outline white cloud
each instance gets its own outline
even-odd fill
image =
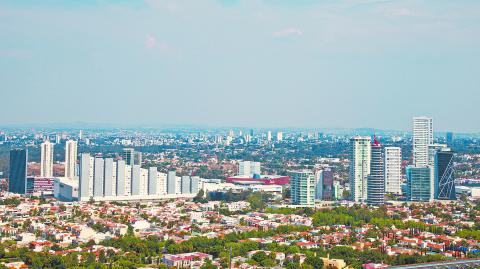
[[[282,29],[273,33],[274,36],[277,37],[284,37],[295,36],[299,36],[303,35],[303,31],[295,27],[288,27],[283,29]]]

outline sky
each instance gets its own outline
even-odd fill
[[[413,116],[432,115],[436,131],[480,132],[480,1],[476,0],[158,0],[69,0],[1,0],[0,5],[0,125],[66,122],[80,122],[155,126],[165,124],[189,124],[210,126],[356,128],[375,128],[397,130],[410,130]]]

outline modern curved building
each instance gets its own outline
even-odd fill
[[[383,151],[382,147],[375,136],[371,148],[370,173],[368,177],[367,192],[367,203],[371,205],[380,205],[384,204],[385,200],[385,179],[384,172],[383,155]]]

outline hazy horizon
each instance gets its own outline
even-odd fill
[[[159,125],[240,126],[256,128],[372,128],[384,130],[411,131],[412,117],[426,115],[434,118],[434,130],[467,133],[480,133],[477,104],[480,99],[480,77],[478,73],[480,58],[480,2],[465,0],[452,1],[440,0],[342,0],[336,1],[302,0],[291,1],[283,0],[203,0],[199,1],[171,0],[121,1],[106,0],[66,1],[4,0],[0,2],[0,74],[3,112],[0,116],[0,126],[12,125],[66,123],[106,123],[116,125]]]

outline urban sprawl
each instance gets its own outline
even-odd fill
[[[322,268],[329,269],[360,268],[480,268],[480,135],[434,132],[433,118],[423,116],[413,118],[412,130],[407,132],[366,129],[347,130],[267,129],[226,128],[211,129],[189,128],[137,129],[36,129],[4,128],[0,130],[0,268]]]

